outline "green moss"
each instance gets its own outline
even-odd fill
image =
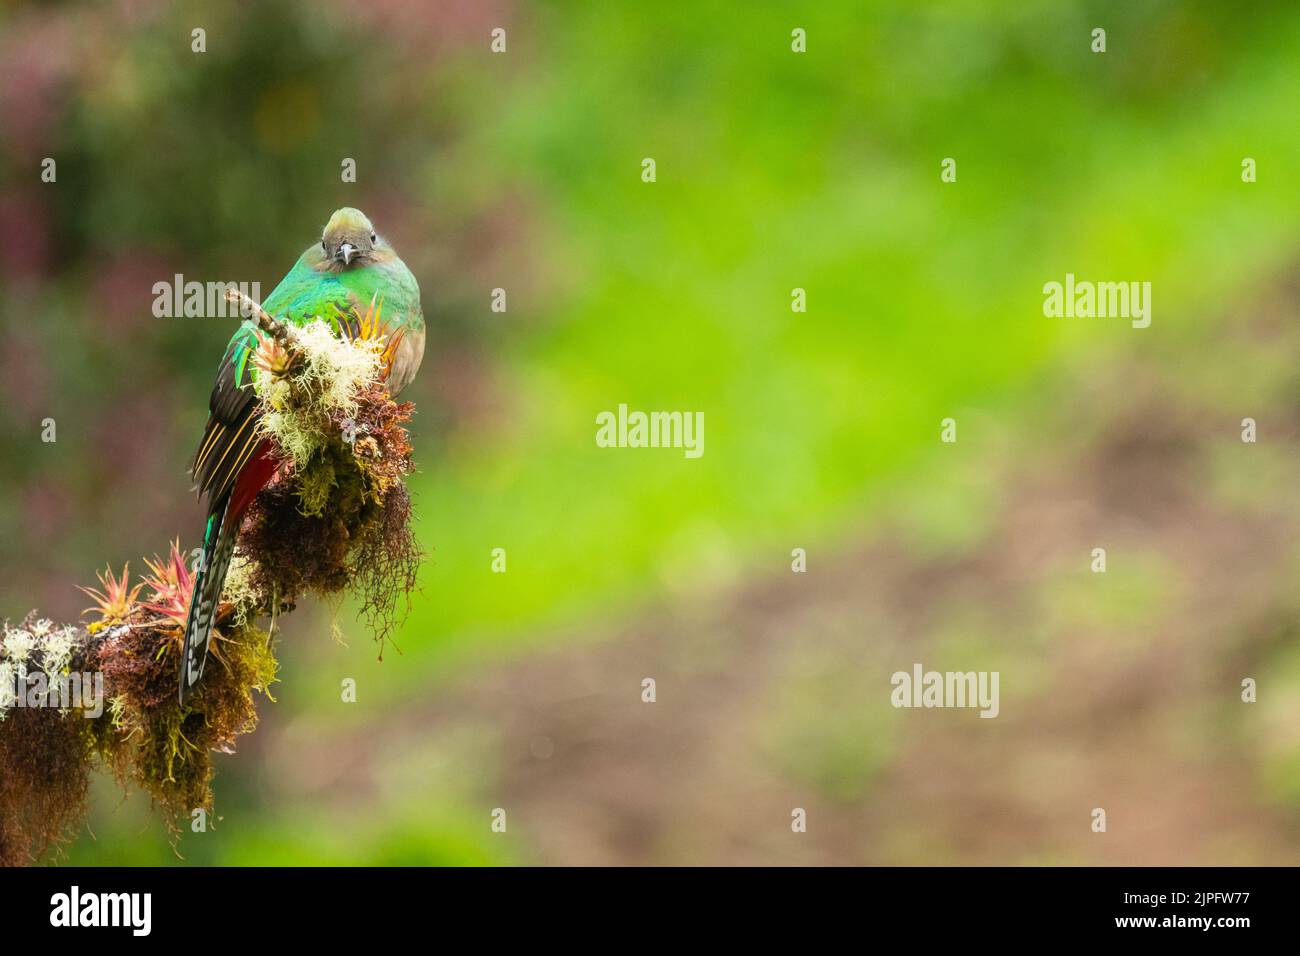
[[[190,705],[182,710],[169,698],[165,703],[135,710],[125,744],[131,748],[128,764],[131,777],[163,808],[171,822],[188,815],[195,807],[211,807],[212,751],[232,751],[237,737],[254,729],[257,722],[255,691],[272,698],[269,690],[275,679],[278,666],[266,631],[247,623],[215,638],[210,652],[213,657]]]
[[[381,643],[393,623],[399,599],[413,590],[420,554],[410,529],[410,501],[402,481],[413,465],[405,426],[413,407],[394,403],[376,376],[376,344],[332,341],[322,327],[300,337],[307,350],[299,372],[280,379],[267,375],[259,393],[286,466],[281,476],[258,496],[236,545],[237,556],[228,573],[204,676],[183,708],[178,701],[184,601],[163,610],[126,601],[113,617],[80,629],[60,628],[32,616],[19,628],[3,630],[9,668],[45,666],[103,672],[107,707],[94,719],[50,709],[15,709],[0,726],[0,862],[31,862],[65,838],[83,814],[90,769],[97,760],[150,795],[175,839],[194,808],[212,808],[213,752],[232,753],[238,738],[257,727],[257,695],[270,697],[278,666],[268,632],[257,625],[258,618],[288,610],[301,595],[357,594]]]

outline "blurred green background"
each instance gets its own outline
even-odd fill
[[[282,681],[237,755],[219,758],[216,827],[180,841],[184,863],[1293,863],[1300,859],[1300,659],[1297,643],[1297,296],[1300,8],[1161,2],[691,4],[337,3],[178,4],[129,2],[6,5],[0,13],[0,268],[4,277],[0,437],[0,616],[77,616],[95,569],[198,540],[201,516],[186,475],[229,322],[152,316],[155,281],[277,281],[338,205],[365,209],[419,277],[431,337],[414,398],[418,526],[428,557],[413,611],[384,661],[348,606],[301,608],[282,624]],[[71,863],[181,863],[145,800],[103,779]],[[917,661],[942,670],[1000,670],[1003,715],[892,709],[888,675]],[[1042,317],[1042,286],[1067,274],[1153,283],[1153,325]],[[595,414],[618,407],[704,411],[706,454],[596,448]],[[1092,547],[1108,548],[1108,573],[1089,574]],[[1239,702],[1245,676],[1260,681],[1260,703]],[[808,833],[790,833],[791,808],[808,809]],[[1245,416],[1259,420],[1260,442],[1239,441]],[[1089,831],[1094,806],[1108,810],[1109,832]],[[952,416],[959,441],[940,444],[940,420]],[[942,158],[957,159],[957,183],[940,182]],[[657,679],[657,703],[640,702],[642,678]],[[808,573],[790,573],[795,547],[808,550]],[[358,681],[357,703],[339,701],[344,677]],[[507,53],[489,51],[493,28],[507,30]],[[57,160],[57,183],[39,181],[44,157]],[[807,30],[807,53],[791,52],[792,28]],[[790,311],[794,287],[807,289],[807,313]],[[508,811],[506,834],[488,828],[495,807]],[[340,182],[343,158],[356,159],[357,183]],[[506,549],[507,573],[491,573],[492,549]],[[1258,182],[1242,183],[1242,158],[1257,161]],[[40,442],[44,418],[56,419],[58,442]]]

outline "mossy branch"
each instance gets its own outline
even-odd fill
[[[282,462],[243,520],[236,551],[222,594],[209,666],[185,708],[178,704],[179,656],[194,576],[177,541],[166,558],[147,560],[148,573],[133,585],[128,569],[100,573],[86,624],[56,625],[32,612],[18,624],[0,629],[0,864],[30,864],[71,837],[84,815],[91,771],[98,765],[141,787],[160,809],[175,841],[195,810],[212,810],[213,752],[233,753],[238,738],[256,728],[256,696],[270,696],[278,672],[271,636],[258,622],[287,613],[304,595],[354,594],[381,647],[414,589],[421,555],[410,528],[410,499],[403,481],[413,467],[406,427],[414,408],[393,402],[382,379],[382,338],[336,338],[324,322],[291,332],[249,299],[245,301],[279,349],[261,357],[255,386],[262,406],[262,428]],[[62,695],[84,675],[91,681],[76,701]]]

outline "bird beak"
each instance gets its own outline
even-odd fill
[[[356,252],[356,247],[349,243],[344,242],[339,247],[338,254],[342,259],[345,265],[350,264],[350,260]]]

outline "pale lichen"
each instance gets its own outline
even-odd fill
[[[253,573],[256,566],[256,560],[246,554],[236,554],[231,560],[222,591],[221,602],[230,606],[230,623],[235,626],[243,625],[258,613],[264,602],[263,596],[255,585]]]
[[[6,622],[3,632],[4,636],[2,650],[4,655],[11,660],[20,665],[25,663],[37,646],[36,637],[29,631],[22,628],[10,628]]]
[[[208,667],[184,708],[178,703],[178,664],[194,574],[175,541],[166,560],[155,556],[143,581],[132,586],[128,569],[100,572],[98,588],[83,588],[94,600],[85,627],[61,626],[32,614],[18,626],[2,625],[0,641],[0,863],[28,863],[63,841],[83,815],[91,765],[98,759],[122,780],[137,783],[161,809],[175,839],[194,808],[212,806],[213,752],[233,753],[238,737],[257,726],[256,694],[270,695],[278,670],[271,636],[257,621],[290,610],[304,594],[333,599],[352,593],[381,643],[395,623],[400,599],[412,591],[421,555],[410,528],[410,500],[402,480],[413,468],[406,426],[414,408],[391,400],[381,372],[393,340],[383,335],[376,302],[359,322],[363,334],[321,320],[300,328],[262,324],[274,344],[258,350],[255,379],[263,434],[270,438],[281,468],[246,514],[218,604]],[[106,706],[80,715],[51,706],[15,707],[28,671],[54,676],[78,672],[99,672]]]
[[[383,339],[347,339],[337,337],[332,323],[319,319],[305,325],[285,327],[296,361],[283,371],[263,370],[256,376],[254,388],[263,407],[260,430],[273,439],[282,455],[298,467],[302,467],[322,448],[329,436],[330,414],[340,411],[350,417],[356,414],[359,395],[381,379],[384,347]]]
[[[77,633],[73,626],[49,627],[50,621],[37,622],[48,626],[41,637],[41,647],[42,665],[45,672],[52,676],[66,674],[69,670]]]

